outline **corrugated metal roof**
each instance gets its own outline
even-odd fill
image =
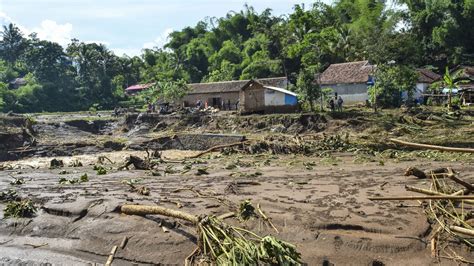
[[[297,94],[291,91],[281,88],[270,86],[263,86],[264,88],[272,90],[281,92],[285,94],[291,95],[296,97],[297,95]]]

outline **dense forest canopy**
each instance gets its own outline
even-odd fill
[[[270,8],[259,13],[246,4],[240,12],[231,11],[223,18],[207,18],[193,26],[171,33],[168,43],[162,48],[144,49],[140,57],[117,56],[102,44],[86,43],[74,39],[67,47],[48,41],[38,39],[34,34],[26,36],[13,24],[3,26],[0,44],[0,110],[19,112],[62,111],[86,110],[90,108],[111,109],[127,99],[123,88],[137,83],[183,81],[188,83],[199,82],[286,76],[295,84],[307,87],[313,74],[323,71],[329,64],[358,60],[369,60],[374,64],[384,65],[389,62],[402,66],[414,68],[429,65],[441,70],[458,64],[472,64],[474,60],[474,0],[402,0],[396,1],[372,0],[337,0],[332,5],[316,2],[311,6],[296,5],[291,15],[273,16]],[[298,90],[302,95],[302,99],[311,99],[317,96],[311,89]],[[13,81],[18,78],[27,84],[16,88]]]

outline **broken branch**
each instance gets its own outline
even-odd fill
[[[435,150],[453,152],[455,152],[474,153],[474,149],[468,148],[459,148],[451,147],[439,146],[435,145],[423,144],[408,142],[396,139],[388,139],[392,142],[405,146],[416,148],[428,149]]]

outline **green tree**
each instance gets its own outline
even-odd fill
[[[315,103],[322,95],[322,91],[320,85],[315,80],[315,72],[312,70],[302,69],[298,76],[297,80],[296,85],[297,90],[300,97],[300,100],[309,105],[311,111],[314,112],[315,110]]]
[[[3,30],[0,34],[2,38],[0,41],[0,54],[1,58],[8,62],[12,66],[19,58],[26,47],[26,41],[18,27],[11,23],[8,25],[4,25]]]
[[[401,97],[402,92],[407,92],[410,100],[416,88],[416,83],[418,76],[415,70],[409,66],[401,65],[378,65],[375,74],[375,85],[370,88],[368,92],[369,94],[369,100],[372,104],[376,112],[378,107],[400,107],[402,98]]]

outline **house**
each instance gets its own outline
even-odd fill
[[[26,85],[28,83],[26,79],[24,78],[16,78],[9,82],[9,88],[12,89],[17,89],[21,87]]]
[[[263,84],[255,80],[251,80],[243,86],[240,92],[239,103],[239,110],[241,114],[250,113],[283,113],[294,112],[299,109],[297,94],[282,88]]]
[[[318,81],[322,88],[331,88],[336,93],[341,96],[346,104],[365,103],[368,99],[368,87],[373,84],[372,74],[375,69],[375,65],[371,65],[368,61],[359,61],[353,62],[335,64],[331,64],[320,76]]]
[[[188,84],[190,91],[183,97],[182,102],[185,107],[194,107],[199,100],[204,104],[207,103],[207,105],[222,109],[236,110],[239,102],[240,102],[240,96],[242,89],[252,80],[239,80],[235,81],[229,81],[205,83],[200,83]],[[288,81],[286,77],[279,77],[275,78],[271,78],[257,79],[256,81],[262,85],[280,88],[286,88],[288,85]]]
[[[429,69],[419,68],[420,69],[416,69],[417,75],[418,73],[418,78],[413,96],[413,98],[417,100],[420,104],[424,102],[424,96],[431,84],[441,78],[441,75],[437,74],[430,70]],[[408,93],[406,92],[402,92],[402,99],[406,100],[407,98],[408,100]]]

